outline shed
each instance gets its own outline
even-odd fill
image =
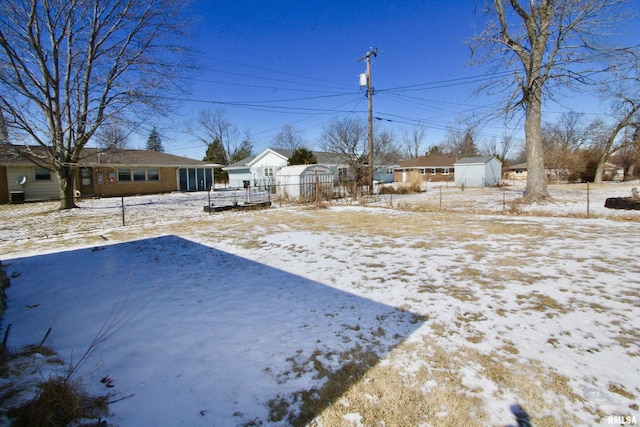
[[[481,187],[498,185],[501,183],[502,163],[494,156],[486,157],[466,157],[459,160],[454,164],[455,172],[455,186],[468,187]]]
[[[292,200],[307,201],[315,199],[319,190],[322,195],[330,195],[333,188],[333,173],[329,167],[323,165],[313,164],[307,165],[298,165],[283,167],[276,174],[276,192],[278,196]]]

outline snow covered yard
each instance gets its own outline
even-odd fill
[[[68,363],[78,359],[97,335],[101,339],[77,373],[91,392],[114,394],[112,423],[123,426],[270,425],[356,426],[453,425],[514,425],[513,406],[522,405],[536,426],[609,425],[610,416],[640,416],[640,256],[640,225],[636,212],[624,213],[623,220],[543,216],[470,214],[453,212],[418,212],[423,199],[404,198],[404,204],[418,206],[414,211],[358,206],[333,206],[323,210],[288,206],[261,211],[206,215],[198,202],[190,206],[185,195],[152,196],[158,206],[178,204],[185,212],[157,209],[152,221],[131,226],[99,225],[81,232],[51,232],[46,238],[4,238],[0,258],[12,279],[3,327],[11,323],[10,348],[39,342],[48,328],[53,327],[47,341]],[[52,212],[39,218],[52,231],[59,221],[60,213]],[[83,217],[90,209],[79,209],[63,215]],[[113,389],[99,381],[108,375]]]

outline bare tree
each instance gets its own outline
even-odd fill
[[[294,151],[305,146],[305,142],[301,132],[296,130],[291,124],[286,124],[282,126],[281,130],[278,134],[273,137],[272,142],[272,147],[274,148]]]
[[[626,142],[621,149],[616,152],[616,159],[624,168],[624,173],[623,180],[628,181],[634,178],[636,168],[640,163],[640,125],[636,125],[632,131],[627,133],[625,140]]]
[[[348,167],[355,186],[363,183],[368,173],[367,161],[368,157],[368,128],[365,123],[352,119],[335,119],[325,126],[321,136],[320,145],[324,151],[341,155],[345,160],[345,162]]]
[[[399,162],[403,157],[399,148],[395,134],[391,131],[384,129],[374,129],[374,163],[385,166],[393,165]]]
[[[127,148],[130,132],[124,128],[115,124],[105,124],[96,132],[95,137],[97,144],[100,148],[107,150],[119,150]]]
[[[402,129],[402,141],[403,155],[407,158],[412,158],[419,157],[423,152],[423,148],[424,140],[426,136],[426,130],[424,126],[417,125],[409,129]]]
[[[3,111],[2,113],[2,109],[0,106],[0,143],[8,143],[9,140],[8,133],[5,121]]]
[[[635,134],[635,130],[640,124],[640,52],[629,49],[626,56],[632,58],[628,63],[629,67],[619,69],[604,91],[604,95],[612,99],[611,115],[614,119],[615,123],[612,127],[598,159],[594,178],[594,182],[601,183],[605,164],[613,154],[620,150],[625,150],[635,143],[633,138],[619,138],[619,134],[627,132],[630,128]],[[635,150],[629,150],[632,154]]]
[[[197,121],[195,126],[189,125],[191,134],[200,141],[208,146],[217,140],[224,149],[226,159],[228,159],[232,164],[234,160],[242,160],[236,158],[238,154],[246,152],[246,143],[244,149],[241,149],[241,145],[245,142],[250,143],[251,137],[250,130],[245,132],[244,139],[238,129],[228,117],[226,110],[221,108],[213,110],[203,110],[199,111]]]
[[[73,194],[76,169],[81,151],[102,124],[113,119],[157,109],[166,110],[162,102],[177,87],[176,75],[181,71],[178,42],[187,26],[181,19],[186,2],[174,0],[101,0],[85,1],[51,0],[3,0],[0,5],[0,107],[4,110],[7,123],[26,143],[18,149],[21,154],[40,166],[55,172],[60,183],[61,209],[75,207]],[[35,143],[45,149],[31,150],[29,144]]]
[[[585,158],[582,150],[589,147],[595,130],[594,124],[590,125],[585,124],[583,114],[570,111],[561,115],[556,122],[543,124],[541,137],[546,167],[554,172],[551,176],[562,181],[575,181],[582,178],[582,173],[585,169]]]
[[[484,151],[488,156],[493,156],[500,160],[503,164],[510,160],[512,153],[516,147],[517,142],[513,135],[505,133],[499,141],[494,137],[484,144]]]
[[[449,156],[450,155],[460,158],[462,157],[477,156],[479,152],[476,141],[477,139],[477,125],[473,122],[459,119],[455,125],[448,128],[444,145],[445,150]]]
[[[542,106],[544,96],[552,98],[552,89],[559,86],[567,88],[577,83],[584,83],[594,71],[584,64],[592,64],[595,55],[603,55],[611,50],[597,45],[596,37],[598,30],[616,23],[617,6],[623,4],[624,0],[495,0],[487,3],[486,10],[491,18],[483,32],[474,39],[473,54],[481,62],[492,62],[497,70],[504,70],[503,75],[511,75],[505,111],[512,114],[522,106],[524,113],[528,175],[525,197],[534,202],[548,197],[542,142]]]

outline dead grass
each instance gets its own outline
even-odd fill
[[[514,403],[509,396],[515,396],[517,402],[526,408],[534,425],[543,427],[580,425],[581,421],[571,412],[569,405],[578,401],[586,405],[584,398],[572,391],[568,378],[536,360],[522,360],[514,358],[520,353],[513,343],[506,341],[503,346],[487,354],[481,352],[473,347],[463,347],[454,352],[446,350],[433,340],[417,343],[401,343],[381,364],[377,357],[366,350],[339,356],[348,361],[342,368],[333,372],[327,369],[317,353],[299,366],[313,365],[318,377],[328,377],[324,388],[295,392],[293,400],[282,395],[269,403],[274,422],[286,419],[291,425],[335,427],[347,425],[349,415],[358,414],[362,425],[371,426],[382,425],[481,426],[487,425],[489,417],[484,411],[484,402],[478,397],[480,390],[469,388],[464,378],[472,370],[476,376],[490,382],[495,399],[505,401],[506,406]],[[618,385],[611,385],[610,390],[630,398],[634,396]],[[436,335],[445,336],[446,325],[430,324]],[[594,414],[594,422],[599,414],[585,406],[585,411]],[[297,412],[291,408],[299,403],[301,410]],[[511,356],[505,359],[504,352]]]
[[[635,395],[632,393],[626,390],[624,386],[620,384],[610,383],[608,387],[608,390],[613,393],[615,393],[624,397],[630,400],[631,400],[635,399]]]
[[[489,353],[481,353],[474,344],[486,340],[482,329],[483,315],[472,312],[458,315],[455,322],[429,321],[432,342],[402,344],[381,362],[370,348],[360,347],[338,354],[314,353],[305,358],[291,358],[291,370],[279,379],[286,382],[288,376],[311,374],[324,385],[308,390],[300,390],[290,395],[275,396],[268,404],[270,411],[269,419],[294,425],[339,426],[347,424],[344,418],[347,414],[359,413],[363,424],[375,426],[379,420],[388,425],[487,425],[486,403],[479,398],[480,391],[466,387],[463,375],[471,372],[495,388],[494,397],[512,405],[514,399],[529,411],[535,426],[576,425],[582,424],[567,408],[570,402],[585,402],[582,397],[572,392],[568,379],[540,361],[526,359],[526,352],[507,339]],[[206,241],[233,242],[245,249],[264,249],[272,246],[263,235],[300,230],[348,238],[354,242],[353,249],[411,248],[416,256],[429,262],[429,255],[438,253],[439,248],[456,248],[455,261],[462,263],[451,270],[441,271],[446,280],[417,284],[417,298],[451,297],[472,304],[479,300],[477,290],[499,290],[513,286],[531,285],[550,278],[541,268],[538,272],[524,271],[524,267],[534,267],[543,241],[565,236],[568,232],[560,227],[542,227],[535,221],[518,220],[517,225],[508,217],[474,218],[471,222],[469,215],[450,212],[394,215],[392,224],[384,210],[347,212],[327,209],[297,211],[273,209],[256,213],[240,213],[219,218],[196,219],[188,223],[165,224],[161,227],[129,227],[103,231],[104,240],[125,241],[155,235],[176,234]],[[546,295],[520,290],[516,301],[520,309],[534,311],[553,317],[579,308],[603,314],[608,306],[586,301],[578,307]],[[98,236],[85,235],[55,241],[44,239],[49,251],[57,244],[65,249],[80,242],[105,243]],[[620,329],[616,341],[624,348],[634,352],[640,339],[637,331]],[[469,347],[445,350],[436,343],[453,335],[466,339]],[[385,279],[402,283],[416,283],[404,266],[399,266]],[[638,290],[631,288],[612,298],[637,308]],[[633,400],[634,392],[620,384],[611,384],[609,391]],[[302,243],[278,248],[294,255],[307,253]],[[385,267],[384,262],[373,261],[357,266],[366,269]],[[416,371],[408,370],[402,363],[407,357],[421,367]],[[499,306],[494,312],[508,318],[513,311]],[[563,344],[556,338],[549,338],[549,344],[561,350]],[[487,237],[503,248],[481,244]],[[609,262],[607,255],[594,253],[594,258]],[[339,369],[329,363],[329,358],[340,360]],[[585,403],[583,412],[598,414]],[[354,289],[366,286],[354,278]],[[347,330],[356,331],[357,325],[344,325]],[[345,263],[349,261],[335,258],[335,263]],[[603,267],[598,270],[606,274],[610,269]],[[408,310],[409,304],[397,308]],[[549,258],[563,254],[548,254]],[[573,288],[560,291],[574,292]]]
[[[109,417],[109,395],[92,396],[87,393],[80,380],[74,380],[66,376],[52,376],[44,379],[38,374],[44,365],[60,367],[65,364],[51,348],[40,345],[30,345],[16,352],[9,352],[3,349],[0,365],[1,376],[8,379],[15,378],[21,380],[4,382],[0,390],[0,413],[11,419],[11,425],[17,427],[54,427],[72,425],[82,420],[87,422],[96,421],[92,424],[82,425],[97,425],[103,417]],[[33,377],[33,380],[25,380],[25,375]]]
[[[324,381],[320,387],[297,391],[289,395],[280,395],[266,403],[270,410],[268,421],[273,422],[287,421],[290,426],[305,426],[326,408],[341,397],[353,384],[358,382],[379,360],[378,355],[370,348],[363,347],[358,344],[353,348],[342,352],[336,355],[341,362],[339,367],[335,369],[331,368],[327,360],[335,354],[324,354],[317,349],[309,358],[301,359],[296,357],[288,359],[292,364],[291,373],[298,376],[308,372],[312,369],[314,379]]]
[[[386,185],[380,187],[380,194],[411,194],[418,193],[422,191],[422,186],[423,182],[421,174],[417,172],[413,171],[407,174],[406,181],[402,183],[397,183],[393,185]]]
[[[548,317],[552,317],[570,312],[568,304],[562,304],[555,299],[547,295],[540,294],[535,292],[532,292],[528,294],[519,294],[516,296],[518,305],[521,305],[521,309],[526,310],[531,310],[546,313]]]
[[[14,419],[12,425],[16,427],[53,427],[66,426],[83,419],[98,419],[108,415],[108,396],[90,397],[79,382],[69,380],[63,377],[54,377],[43,381],[39,384],[37,393],[34,399],[21,406],[8,410],[8,416]]]
[[[338,400],[325,409],[311,425],[331,427],[345,425],[345,415],[356,412],[362,416],[361,424],[373,426],[378,425],[403,426],[427,424],[435,427],[444,426],[478,426],[485,425],[488,416],[482,411],[482,400],[465,390],[460,377],[456,375],[450,375],[453,371],[444,372],[440,367],[450,365],[451,357],[439,347],[429,358],[429,366],[425,366],[410,375],[406,375],[392,366],[400,359],[391,355],[390,363],[378,364],[368,371],[366,375],[356,383]],[[403,344],[398,351],[414,354],[419,349],[411,344]]]

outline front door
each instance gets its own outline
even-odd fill
[[[93,172],[92,168],[80,168],[80,186],[79,190],[82,196],[93,196],[94,192],[93,183]]]

